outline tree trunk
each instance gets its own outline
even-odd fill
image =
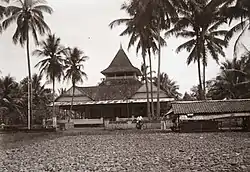
[[[146,90],[147,104],[147,115],[150,120],[151,117],[150,108],[149,97],[149,93],[148,84],[147,75],[146,66],[147,68],[146,63],[145,56],[143,56],[143,62],[145,66],[145,69],[143,70],[143,74],[145,78]]]
[[[199,95],[199,99],[202,100],[203,100],[202,82],[201,75],[201,68],[200,59],[201,61],[200,53],[201,55],[200,50],[200,43],[198,39],[199,39],[199,36],[197,36],[197,40],[196,45],[197,43],[196,47],[197,46],[196,52],[197,56],[198,72],[199,84],[198,89]]]
[[[203,56],[202,60],[203,64],[202,62],[203,66],[203,93],[202,91],[203,95],[203,98],[206,99],[206,56],[205,41],[204,32],[202,28],[201,43],[202,41],[202,58]]]
[[[205,100],[206,98],[206,82],[205,78],[206,70],[205,72],[206,68],[206,66],[203,61],[203,96]]]
[[[31,125],[32,111],[32,95],[31,97],[32,93],[32,86],[31,71],[30,59],[29,48],[29,33],[27,29],[27,37],[26,48],[27,54],[28,70],[28,129],[31,129]]]
[[[206,70],[205,55],[206,55],[205,52],[205,43],[203,40],[203,98],[206,99],[206,80],[205,75],[206,77],[206,71],[204,70]]]
[[[199,92],[199,99],[202,100],[204,99],[203,96],[202,82],[201,75],[201,70],[200,59],[199,56],[197,61],[198,65],[198,70],[199,84],[198,88]]]
[[[69,122],[70,120],[71,114],[73,114],[72,110],[73,108],[74,95],[75,91],[75,84],[73,81],[73,85],[72,88],[73,86],[72,90],[73,88],[72,92],[73,90],[71,104],[70,111]]]
[[[53,92],[52,97],[53,95],[53,106],[52,113],[53,123],[53,127],[56,127],[57,124],[56,123],[55,107],[54,105],[55,101],[55,77],[53,76],[52,84],[53,86]]]
[[[152,69],[152,61],[151,56],[150,49],[148,49],[149,60],[150,66],[150,88],[151,92],[150,90],[151,96],[151,110],[152,116],[154,119],[155,115],[154,112],[154,108],[153,93],[153,84]]]
[[[160,37],[160,32],[159,30],[158,37],[158,66],[157,79],[158,77],[157,82],[157,115],[156,113],[157,118],[160,117],[160,71],[161,67],[160,69],[161,65],[160,67],[161,61],[161,52]]]

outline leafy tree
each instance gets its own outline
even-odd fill
[[[64,68],[65,70],[64,61],[62,55],[65,55],[67,49],[62,46],[60,42],[60,38],[57,38],[54,33],[53,35],[48,35],[47,39],[44,41],[40,42],[41,49],[36,49],[33,53],[33,55],[37,55],[39,57],[45,57],[45,59],[43,59],[34,67],[39,67],[40,71],[40,74],[45,75],[47,80],[47,81],[52,82],[53,92],[53,114],[51,115],[55,116],[55,108],[54,104],[55,94],[55,84],[56,80],[60,82],[64,74]]]
[[[73,89],[71,105],[70,110],[72,113],[73,104],[75,89],[77,83],[83,83],[83,77],[87,78],[87,75],[83,70],[84,67],[82,63],[86,61],[88,57],[84,55],[83,51],[75,47],[75,48],[69,50],[68,54],[67,54],[65,62],[66,68],[66,72],[65,77],[64,79],[72,82],[72,89]]]
[[[38,44],[38,34],[43,35],[48,31],[50,31],[50,30],[47,24],[45,23],[43,13],[45,12],[51,14],[53,10],[49,6],[45,5],[45,0],[42,1],[38,0],[20,0],[16,1],[13,1],[13,5],[7,6],[6,11],[7,18],[3,21],[2,25],[4,29],[8,28],[12,23],[16,23],[16,29],[14,34],[12,38],[14,43],[15,44],[19,43],[22,47],[26,44],[27,57],[28,65],[28,78],[29,82],[28,86],[31,87],[31,73],[30,56],[30,52],[29,48],[30,40],[29,33],[31,32],[33,37],[36,44]],[[28,95],[28,127],[30,130],[30,117],[32,116],[31,101],[31,97],[29,97],[33,94],[31,92],[32,88],[29,88]]]

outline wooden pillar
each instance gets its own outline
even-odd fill
[[[101,104],[99,108],[100,108],[100,115],[102,119],[103,117],[103,109]]]
[[[89,118],[90,114],[90,110],[88,106],[85,108],[85,118]]]
[[[230,116],[229,121],[229,129],[231,132],[232,126],[232,116]]]
[[[129,118],[129,105],[130,104],[126,103],[126,108],[127,114],[127,118]]]
[[[177,120],[178,120],[177,129],[180,129],[180,115],[178,115]]]

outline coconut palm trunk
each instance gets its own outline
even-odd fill
[[[201,55],[200,50],[200,43],[198,37],[199,39],[199,34],[197,34],[196,38],[197,36],[196,45],[197,43],[196,47],[197,61],[198,68],[198,72],[199,86],[198,85],[199,99],[202,100],[203,100],[203,93],[202,84],[201,69],[201,64],[199,63],[201,63],[200,59],[201,61],[200,53]]]
[[[205,72],[206,68],[206,57],[205,42],[204,31],[202,31],[201,36],[201,42],[202,44],[200,45],[202,49],[202,56],[203,72],[203,81],[202,85],[203,83],[203,88],[202,93],[203,93],[202,95],[203,99],[206,99],[206,76],[205,78],[206,74],[206,70]]]
[[[146,90],[147,105],[147,115],[150,120],[151,116],[150,107],[149,99],[149,95],[148,82],[147,78],[146,63],[145,56],[143,56],[143,62],[145,66],[145,69],[143,70],[143,74],[145,78]]]
[[[206,76],[205,78],[206,74],[206,68],[205,53],[205,49],[203,49],[203,98],[206,99]]]
[[[55,112],[55,78],[54,75],[52,80],[53,94],[52,92],[53,100],[53,106],[52,109],[53,107],[52,111],[53,125],[53,127],[56,127],[57,124]]]
[[[161,52],[160,37],[160,32],[159,30],[158,37],[158,66],[157,79],[158,77],[157,82],[157,115],[156,113],[157,117],[160,117],[160,77],[161,73],[160,72],[161,56]]]
[[[152,61],[151,56],[150,49],[148,49],[149,60],[150,66],[150,87],[151,101],[151,111],[153,119],[155,116],[154,112],[154,108],[153,93],[153,86],[152,77],[153,79],[152,74]]]
[[[26,33],[27,35],[26,46],[28,67],[28,129],[31,129],[31,125],[32,109],[32,102],[31,104],[32,96],[31,98],[32,92],[32,87],[31,72],[30,61],[29,46],[29,32],[27,28],[27,33]]]
[[[198,70],[199,84],[198,88],[199,92],[199,99],[202,100],[203,99],[203,95],[202,91],[203,93],[202,89],[203,91],[202,86],[201,72],[201,68],[200,59],[198,56],[197,62],[198,66]]]
[[[74,113],[72,112],[73,106],[74,97],[75,89],[75,84],[73,81],[72,86],[73,84],[72,89],[73,89],[72,92],[73,90],[71,103],[70,111],[70,115]],[[69,122],[71,117],[72,116],[69,116]]]

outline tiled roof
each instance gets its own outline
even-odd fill
[[[92,99],[96,101],[109,100],[121,100],[129,98],[136,93],[136,92],[141,86],[142,85],[141,82],[135,80],[133,81],[124,80],[122,83],[121,79],[119,83],[116,79],[116,81],[105,81],[98,86],[90,87],[78,87],[78,88],[83,94],[88,96]]]
[[[229,113],[246,112],[250,112],[250,99],[235,99],[233,100],[218,100],[198,101],[180,101],[172,102],[172,107],[174,114],[202,114],[221,113]]]
[[[121,50],[119,50],[109,66],[109,67],[102,71],[101,73],[105,75],[106,74],[117,73],[130,72],[134,72],[138,75],[142,75],[141,74],[140,70],[132,65],[126,54],[122,48],[119,49]]]

